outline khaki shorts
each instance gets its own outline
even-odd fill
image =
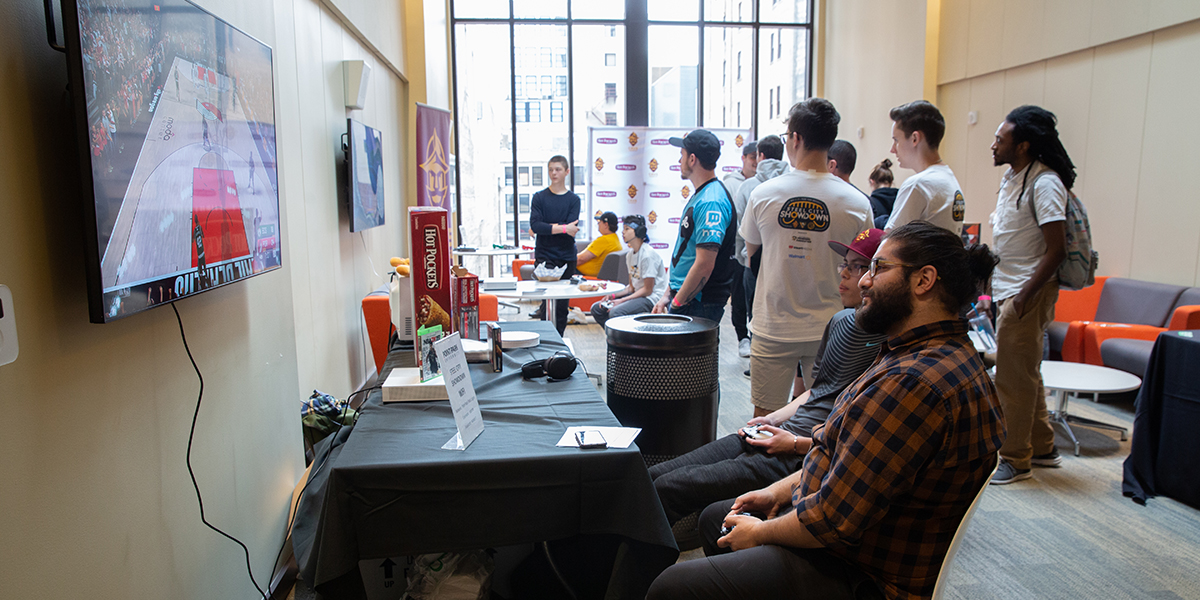
[[[751,382],[751,401],[757,407],[771,411],[781,408],[790,401],[793,383],[797,370],[797,362],[803,363],[806,386],[812,387],[813,383],[812,371],[814,362],[820,346],[820,340],[801,342],[783,342],[766,339],[759,334],[751,337],[751,356],[750,360]]]

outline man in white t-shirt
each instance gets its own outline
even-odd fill
[[[840,116],[829,100],[813,98],[794,105],[788,115],[785,149],[790,163],[796,169],[761,184],[751,194],[740,229],[749,256],[762,252],[751,326],[751,399],[755,407],[754,417],[764,416],[783,406],[789,400],[797,362],[802,362],[808,382],[826,323],[842,308],[838,270],[842,257],[832,250],[827,242],[854,238],[859,232],[870,228],[873,218],[868,198],[828,171],[827,151],[835,140]]]
[[[1027,105],[1012,110],[997,130],[992,148],[995,165],[1010,165],[1003,177],[992,219],[994,252],[1001,259],[992,276],[992,296],[998,304],[996,367],[995,383],[1007,426],[1007,436],[1000,450],[1001,461],[990,483],[1005,484],[1032,477],[1031,466],[1056,467],[1061,463],[1046,406],[1040,364],[1043,354],[1044,334],[1053,317],[1059,289],[1056,273],[1065,257],[1065,209],[1070,188],[1075,180],[1074,166],[1058,138],[1055,115],[1041,108]]]
[[[657,251],[648,244],[648,233],[644,217],[640,215],[625,216],[622,232],[622,237],[630,249],[625,256],[631,283],[623,289],[592,305],[590,311],[597,324],[602,326],[609,318],[636,314],[649,313],[666,292],[668,286],[664,264]]]
[[[916,171],[915,175],[905,180],[899,189],[891,215],[884,229],[889,230],[912,221],[923,220],[961,235],[965,212],[965,202],[959,183],[950,168],[942,161],[938,149],[945,132],[945,122],[939,110],[928,101],[919,100],[891,109],[889,115],[893,122],[892,135],[893,143],[891,152],[897,156],[899,166]]]

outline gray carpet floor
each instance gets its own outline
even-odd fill
[[[1122,465],[1130,450],[1128,442],[1121,442],[1117,433],[1074,426],[1074,430],[1081,444],[1080,456],[1074,456],[1068,438],[1059,430],[1058,446],[1064,460],[1061,468],[1035,469],[1033,479],[987,489],[948,574],[947,600],[1033,599],[1094,600],[1148,599],[1200,599],[1200,511],[1168,498],[1155,498],[1142,507],[1121,495]],[[724,435],[741,427],[753,412],[749,399],[749,378],[743,375],[749,360],[738,357],[736,335],[726,315],[721,328],[720,366],[721,394],[717,435]],[[588,319],[589,325],[569,325],[565,336],[591,372],[604,373],[607,349],[603,329]],[[1073,398],[1068,409],[1071,413],[1131,428],[1133,417],[1132,393],[1096,401]],[[531,304],[517,311],[501,308],[501,320],[523,320]],[[299,599],[313,598],[312,592],[300,582],[294,596]],[[684,552],[680,561],[704,558],[701,551]],[[1179,457],[1183,460],[1196,460],[1200,457]]]

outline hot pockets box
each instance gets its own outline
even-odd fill
[[[442,332],[453,332],[452,315],[452,294],[450,278],[450,247],[447,233],[448,211],[442,208],[430,207],[409,207],[411,273],[415,328],[442,325]]]

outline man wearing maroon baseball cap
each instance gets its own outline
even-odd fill
[[[872,259],[880,244],[884,234],[884,230],[873,228],[860,232],[849,245],[841,242],[832,240],[828,241],[829,247],[840,256],[846,257],[848,251],[852,251],[866,258],[868,261]],[[853,283],[857,287],[857,278]]]
[[[839,266],[840,280],[839,292],[844,309],[834,315],[825,328],[821,343],[820,365],[811,388],[778,410],[749,420],[746,427],[758,427],[753,437],[742,431],[718,439],[692,452],[651,467],[650,473],[669,521],[674,524],[685,516],[716,502],[772,483],[797,471],[812,443],[811,432],[814,427],[825,422],[833,408],[836,398],[874,362],[887,335],[867,333],[856,325],[855,310],[863,302],[858,283],[882,239],[883,231],[874,229],[860,232],[849,245],[829,241],[829,246],[847,259]],[[681,550],[693,547],[699,541],[694,532],[678,533]]]

